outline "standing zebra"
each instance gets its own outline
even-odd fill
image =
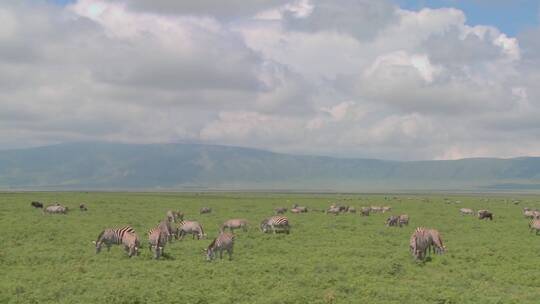
[[[391,217],[387,218],[386,223],[385,221],[386,226],[398,226],[399,217],[397,216],[389,216]]]
[[[206,251],[207,260],[212,261],[215,257],[215,252],[219,250],[220,259],[222,259],[222,255],[224,250],[226,250],[229,256],[229,260],[232,260],[232,255],[234,243],[234,235],[229,232],[221,232],[212,242],[208,247]]]
[[[208,207],[204,207],[200,209],[200,214],[202,214],[211,213],[212,209]]]
[[[68,208],[57,203],[58,204],[48,206],[44,209],[42,209],[43,213],[58,214],[66,214],[68,210]]]
[[[419,260],[423,260],[425,258],[430,246],[431,246],[432,242],[431,234],[429,233],[428,229],[421,227],[417,227],[411,236],[410,241],[410,248],[411,252],[415,258],[415,259]]]
[[[232,219],[225,221],[220,228],[221,233],[222,232],[227,228],[232,232],[234,232],[234,229],[237,229],[242,228],[243,231],[246,232],[248,223],[247,220],[243,219]]]
[[[446,250],[446,248],[443,243],[442,239],[438,230],[434,229],[428,229],[428,232],[430,235],[432,242],[430,246],[430,250],[433,250],[434,253],[439,254],[443,254]]]
[[[165,235],[168,242],[172,242],[173,236],[177,237],[176,236],[176,232],[174,228],[173,230],[173,225],[167,220],[169,219],[164,219],[159,223],[157,227],[159,228],[161,232]]]
[[[261,231],[265,233],[271,231],[276,234],[278,230],[283,231],[289,234],[290,230],[289,221],[287,217],[283,216],[272,216],[272,217],[265,219],[261,222],[260,227]]]
[[[474,211],[472,209],[468,208],[461,208],[459,211],[461,215],[473,215],[474,213]]]
[[[407,225],[408,227],[409,221],[409,216],[406,214],[402,214],[398,216],[398,223],[401,228],[403,225]]]
[[[370,207],[362,207],[361,210],[361,215],[364,216],[369,216],[371,209]]]
[[[193,239],[194,239],[196,235],[198,240],[202,239],[206,236],[204,233],[202,225],[199,222],[195,221],[181,221],[178,226],[177,230],[177,234],[179,239],[182,240],[186,234],[191,234],[193,235]]]
[[[148,231],[149,246],[149,250],[154,252],[154,259],[158,259],[162,256],[164,248],[167,242],[167,236],[158,225],[155,227]]]
[[[97,240],[93,242],[96,247],[96,254],[100,253],[102,245],[104,244],[107,246],[107,250],[110,251],[111,245],[118,245],[123,244],[126,251],[130,257],[136,254],[138,255],[139,243],[139,239],[134,230],[131,226],[125,226],[125,227],[114,229],[106,229],[101,232],[98,236]]]

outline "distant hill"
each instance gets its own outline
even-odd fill
[[[401,162],[369,159],[344,159],[327,157],[291,155],[238,147],[191,144],[152,144],[148,145],[96,143],[77,143],[25,149],[0,151],[0,189],[73,190],[129,190],[133,189],[150,190],[183,190],[214,189],[338,191],[463,190],[540,190],[540,158],[530,157],[507,159],[479,158],[458,160]]]

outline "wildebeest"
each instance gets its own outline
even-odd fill
[[[198,238],[196,239],[201,239],[205,237],[205,236],[202,225],[199,222],[195,221],[181,221],[178,226],[177,233],[178,233],[178,237],[181,241],[183,239],[185,235],[190,234],[194,235],[193,236],[193,240],[196,236]]]
[[[402,214],[398,216],[398,223],[401,228],[403,225],[407,225],[408,227],[409,221],[409,216],[406,214]]]
[[[37,208],[43,208],[43,203],[42,203],[38,201],[32,201],[31,204],[32,207]]]
[[[490,211],[486,210],[479,210],[478,213],[478,218],[481,219],[485,219],[490,218],[488,219],[493,220],[493,215]]]
[[[278,207],[274,209],[275,213],[278,214],[284,214],[287,210],[287,208],[283,207]]]
[[[386,222],[385,222],[387,226],[398,226],[398,223],[399,217],[395,216],[391,216],[387,218]]]
[[[529,224],[530,232],[536,231],[535,232],[535,234],[538,234],[540,231],[540,219],[533,219]]]
[[[66,214],[68,210],[68,208],[64,206],[58,204],[47,206],[43,211],[44,213],[55,214]]]
[[[369,216],[371,209],[370,207],[362,207],[361,210],[361,215],[364,216]]]
[[[212,242],[208,247],[206,251],[206,256],[208,261],[212,261],[215,257],[215,252],[218,250],[219,254],[221,260],[224,249],[227,252],[231,261],[232,257],[234,242],[234,234],[227,232],[221,232]]]
[[[241,228],[245,233],[247,230],[248,221],[244,219],[231,219],[226,221],[225,221],[220,228],[221,233],[222,232],[227,228],[232,232],[234,232],[234,229],[239,229]]]
[[[134,255],[138,255],[139,251],[140,242],[138,237],[135,232],[133,228],[129,226],[124,227],[115,229],[104,229],[98,236],[97,240],[93,242],[96,247],[96,254],[100,252],[103,244],[107,245],[107,250],[110,251],[111,245],[118,245],[123,244],[126,251],[131,258]]]
[[[204,207],[200,209],[200,214],[204,214],[211,213],[212,209],[208,207]]]
[[[80,211],[88,211],[88,210],[85,204],[83,203],[82,202],[79,206]]]
[[[265,219],[261,222],[260,227],[261,231],[265,233],[270,232],[277,233],[278,231],[282,231],[288,234],[289,234],[290,230],[289,222],[287,217],[281,216],[272,216],[272,217]]]
[[[474,213],[474,211],[472,209],[468,208],[462,208],[460,209],[459,210],[460,214],[463,215],[473,215]]]

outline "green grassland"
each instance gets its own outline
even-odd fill
[[[521,216],[521,207],[540,208],[540,197],[523,196],[519,205],[513,204],[510,197],[494,196],[487,202],[484,196],[400,195],[401,200],[386,201],[384,195],[209,193],[49,193],[0,193],[0,270],[0,303],[373,303],[540,303],[540,237],[528,232],[528,221]],[[167,259],[154,260],[146,247],[146,231],[163,218],[167,209],[184,210],[187,219],[200,220],[209,239],[176,241],[166,247]],[[259,221],[271,214],[274,207],[295,203],[322,210],[338,199],[350,206],[391,205],[393,212],[363,217],[359,214],[327,215],[318,211],[304,214],[287,214],[292,225],[291,234],[263,234],[258,229]],[[237,231],[233,260],[205,261],[202,251],[217,234],[217,225],[229,218],[246,218],[252,223],[248,233]],[[93,241],[103,228],[133,225],[145,245],[141,254],[130,259],[118,245],[96,256]],[[434,256],[424,263],[414,262],[408,250],[409,237],[416,226],[432,227],[440,231],[448,249],[446,255]],[[74,209],[67,215],[45,215],[29,206],[32,199],[50,203],[56,200]],[[460,216],[458,210],[463,207],[491,210],[495,215],[494,221],[481,221],[471,216]],[[409,213],[411,224],[405,228],[385,227],[384,221],[388,214]],[[199,215],[198,210],[203,206],[214,208],[211,214]],[[76,209],[80,202],[85,202],[90,211],[83,213]],[[453,203],[445,203],[443,197],[449,197]]]

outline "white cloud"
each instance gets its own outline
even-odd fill
[[[0,146],[8,148],[79,140],[105,140],[127,142],[149,142],[193,141],[256,147],[288,152],[399,159],[419,159],[530,155],[539,153],[538,139],[540,106],[540,43],[537,28],[513,38],[492,26],[468,26],[464,12],[453,8],[410,11],[401,9],[390,1],[316,0],[197,1],[80,0],[64,8],[40,3],[8,1],[0,4],[0,105]]]

